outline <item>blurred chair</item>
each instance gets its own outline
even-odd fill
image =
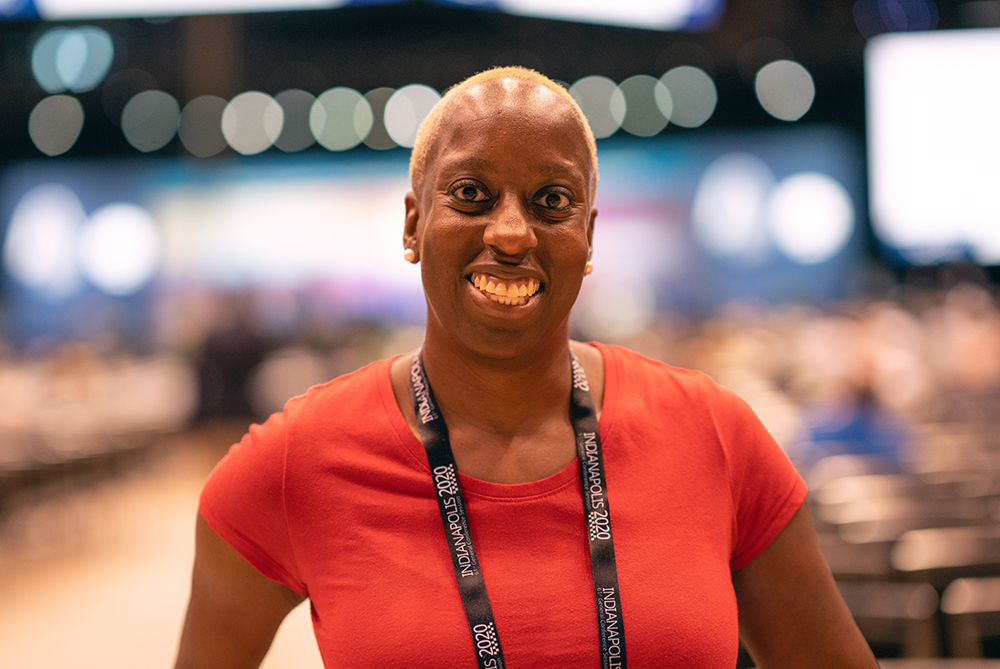
[[[923,529],[903,533],[891,552],[891,563],[894,568],[942,588],[954,579],[976,576],[1000,576],[1000,526],[993,524],[977,526]]]
[[[941,608],[945,618],[951,654],[957,657],[983,657],[983,637],[1000,635],[1000,577],[987,577],[983,578],[960,578],[949,584],[942,595]]]
[[[895,573],[891,563],[891,552],[895,542],[887,541],[853,543],[845,540],[835,532],[823,532],[817,534],[820,548],[831,570],[836,578],[876,578],[887,579]]]
[[[936,657],[940,650],[940,638],[936,617],[939,599],[936,591],[930,584],[875,581],[848,581],[840,580],[838,586],[845,601],[863,634],[870,644],[891,643],[901,645],[903,657]]]

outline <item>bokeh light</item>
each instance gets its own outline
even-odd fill
[[[661,109],[657,101],[658,94],[661,98],[670,98],[669,90],[656,78],[646,75],[635,75],[623,81],[619,86],[626,103],[626,112],[621,124],[622,128],[633,135],[648,137],[658,134],[667,125],[669,118],[668,114],[672,113],[672,100],[663,103],[666,114]]]
[[[38,84],[47,92],[53,93],[69,90],[73,92],[84,92],[94,89],[106,76],[114,57],[114,46],[111,36],[104,30],[90,25],[74,28],[54,28],[44,33],[36,43],[32,51],[31,62],[32,71]]]
[[[602,76],[593,75],[582,78],[569,87],[569,92],[578,104],[589,122],[595,138],[600,139],[611,136],[619,129],[626,115],[626,99],[620,88],[612,80]]]
[[[284,122],[281,132],[275,142],[275,146],[283,152],[290,153],[305,150],[315,143],[315,138],[310,129],[309,123],[310,111],[316,99],[311,93],[300,89],[288,89],[276,95],[275,99],[283,110]]]
[[[65,95],[54,95],[43,99],[34,107],[29,117],[28,130],[29,136],[38,150],[47,155],[54,156],[64,153],[70,149],[78,139],[84,123],[84,109],[76,98]]]
[[[659,79],[669,92],[669,99],[661,93],[656,98],[662,112],[669,117],[671,122],[682,127],[693,128],[703,125],[714,113],[718,99],[716,87],[712,79],[705,71],[693,66],[680,66],[669,70]],[[670,99],[670,106],[665,102]]]
[[[233,149],[244,155],[253,155],[264,151],[271,147],[280,135],[284,121],[284,115],[281,105],[272,97],[259,91],[248,91],[238,95],[229,102],[222,114],[222,131],[226,140]]]
[[[81,231],[78,243],[78,259],[83,275],[99,289],[109,294],[119,296],[133,294],[145,285],[155,274],[160,256],[160,242],[155,221],[147,210],[135,204],[115,203],[102,207],[93,213]]]
[[[368,134],[373,126],[374,116],[370,104],[358,91],[345,87],[336,87],[321,93],[311,107],[309,117],[309,127],[317,142],[325,148],[332,151],[343,151],[357,146]]]
[[[795,121],[801,118],[811,107],[815,97],[815,87],[812,76],[804,66],[791,60],[779,60],[767,64],[758,71],[755,81],[755,92],[763,108],[773,117],[786,121]]]
[[[74,259],[75,239],[78,228],[87,217],[75,192],[60,184],[44,184],[31,189],[19,201],[13,213],[7,232],[3,250],[4,265],[11,276],[24,286],[57,296],[69,293],[76,287],[78,280]]]
[[[692,209],[692,226],[696,239],[709,254],[722,258],[732,258],[751,263],[761,260],[767,248],[766,211],[769,196],[775,181],[773,174],[764,162],[755,156],[743,153],[734,153],[721,156],[706,169],[698,185]]]
[[[768,223],[772,239],[778,248],[794,261],[801,264],[816,264],[828,260],[844,247],[852,235],[855,224],[855,209],[850,196],[844,187],[831,177],[818,173],[798,173],[783,180],[775,187],[768,204]]]
[[[395,143],[403,147],[412,148],[415,142],[419,126],[434,106],[441,98],[440,94],[431,87],[420,84],[412,84],[399,89],[392,94],[385,106],[384,119],[386,129],[389,135]]]
[[[227,143],[222,131],[222,116],[227,104],[226,100],[218,96],[204,95],[195,98],[187,103],[181,113],[178,128],[179,139],[185,148],[194,156],[204,158],[216,155],[226,149]]]
[[[375,150],[386,150],[398,146],[390,135],[385,125],[385,108],[395,92],[395,88],[381,87],[367,92],[364,97],[370,106],[373,117],[373,121],[369,132],[363,138],[365,145]]]
[[[135,95],[125,106],[122,112],[121,127],[126,140],[136,149],[145,153],[155,151],[163,147],[172,140],[177,131],[180,109],[177,100],[168,93],[157,90],[148,90]]]

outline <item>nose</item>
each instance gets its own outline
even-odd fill
[[[485,227],[483,241],[494,250],[499,259],[519,262],[528,251],[537,245],[537,239],[531,223],[531,218],[522,203],[513,197],[504,197],[493,210]]]

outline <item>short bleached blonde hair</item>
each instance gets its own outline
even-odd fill
[[[577,102],[562,85],[536,71],[518,66],[492,68],[474,75],[451,87],[439,101],[420,125],[411,154],[409,170],[412,191],[416,193],[422,188],[427,162],[432,148],[440,132],[442,122],[459,94],[476,85],[506,78],[512,78],[535,83],[552,91],[568,102],[572,113],[580,125],[590,152],[593,172],[593,185],[596,186],[598,175],[598,165],[596,143],[593,133],[587,120]]]

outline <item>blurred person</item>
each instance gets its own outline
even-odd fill
[[[307,598],[325,666],[626,667],[734,667],[741,636],[760,667],[877,668],[818,549],[800,476],[745,403],[701,374],[657,363],[620,347],[570,341],[567,320],[590,264],[597,168],[595,141],[581,110],[561,86],[530,70],[504,67],[476,75],[450,90],[423,123],[411,159],[411,192],[405,196],[404,257],[420,264],[428,314],[423,346],[415,352],[384,360],[310,390],[247,434],[217,466],[202,490],[191,596],[176,667],[258,667],[286,613]]]
[[[196,418],[200,420],[220,419],[250,419],[255,415],[250,390],[253,375],[272,347],[253,324],[250,296],[243,292],[223,297],[215,314],[215,320],[202,345],[196,360],[199,390],[199,402]]]

